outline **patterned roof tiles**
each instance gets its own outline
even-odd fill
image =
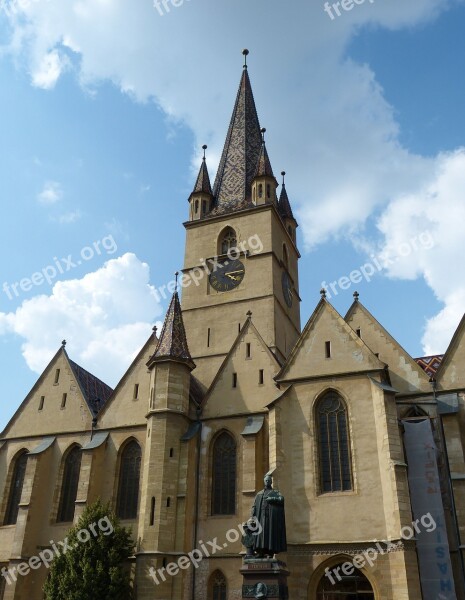
[[[213,195],[208,171],[205,158],[203,158],[195,186],[194,187],[193,193],[203,193]]]
[[[97,414],[104,406],[113,392],[113,389],[95,376],[70,359],[68,358],[70,365],[79,384],[88,405],[93,414]]]
[[[151,360],[162,360],[171,359],[185,363],[191,368],[195,367],[189,351],[178,293],[174,292],[169,308],[166,315],[162,331],[154,354]]]
[[[435,355],[431,356],[417,358],[414,359],[423,369],[430,377],[434,376],[437,372],[442,361],[444,355]]]
[[[244,68],[239,87],[233,112],[213,190],[216,207],[210,214],[214,215],[252,206],[251,197],[251,187],[259,159],[262,143],[262,137],[253,94],[247,69]]]
[[[280,214],[283,218],[287,218],[295,220],[287,193],[286,188],[283,182],[280,197],[278,203],[278,209]]]

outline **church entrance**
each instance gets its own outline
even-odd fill
[[[371,584],[361,571],[355,569],[353,574],[349,576],[344,576],[339,568],[340,582],[338,578],[334,584],[324,575],[321,579],[317,589],[316,600],[375,600],[375,595]],[[343,563],[332,568],[333,572]]]

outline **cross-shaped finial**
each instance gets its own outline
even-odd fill
[[[252,316],[252,310],[251,312],[250,310],[246,313],[248,318],[250,319]]]
[[[65,348],[67,342],[65,341],[67,340],[62,340],[62,347]]]
[[[244,49],[242,52],[242,53],[244,57],[244,64],[243,68],[246,69],[247,69],[247,56],[249,55],[249,51],[248,49]]]
[[[322,288],[320,291],[320,292],[322,299],[326,299],[326,296],[327,292],[325,288]]]
[[[353,294],[354,300],[357,302],[359,298],[360,294],[359,295],[358,291],[355,291]]]
[[[152,329],[154,334],[155,337],[157,334],[157,329],[158,329],[156,325],[154,325]]]

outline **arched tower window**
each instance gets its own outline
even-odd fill
[[[65,460],[60,501],[57,522],[72,522],[74,518],[76,497],[77,496],[80,472],[82,453],[80,448],[76,446],[69,451]]]
[[[117,504],[117,514],[120,519],[133,519],[137,517],[141,462],[141,458],[142,454],[140,445],[134,440],[126,445],[121,455]]]
[[[16,459],[10,489],[9,498],[4,523],[4,525],[12,525],[16,524],[19,511],[19,505],[21,498],[23,488],[28,457],[28,453],[24,450]]]
[[[219,515],[224,515],[235,514],[236,510],[236,445],[234,440],[229,433],[223,432],[214,440],[212,455],[212,514]]]
[[[221,571],[217,570],[210,576],[208,595],[208,600],[227,600],[227,583],[226,579],[224,575]]]
[[[288,252],[287,249],[286,244],[283,244],[283,262],[287,270],[289,266]]]
[[[227,254],[231,250],[237,248],[237,236],[235,231],[231,227],[227,227],[223,232],[220,239],[219,250],[219,254]]]
[[[343,400],[336,392],[331,390],[326,393],[316,404],[316,423],[318,436],[320,477],[320,491],[323,493],[352,490],[352,474],[348,427],[347,410]]]

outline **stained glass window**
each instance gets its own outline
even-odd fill
[[[10,492],[8,504],[5,518],[4,525],[11,525],[16,524],[19,510],[19,505],[21,498],[23,487],[27,463],[28,456],[27,452],[23,452],[19,457],[17,457],[11,482]]]
[[[236,445],[234,440],[230,434],[223,431],[215,441],[213,447],[212,480],[212,514],[222,515],[235,514],[236,508]]]
[[[79,447],[75,446],[67,455],[64,468],[60,502],[57,522],[73,522],[75,510],[75,505],[78,489],[82,453]]]
[[[135,440],[127,444],[122,453],[121,458],[117,506],[117,514],[120,519],[133,519],[137,517],[139,494],[140,473],[141,463],[141,449],[139,445]]]

